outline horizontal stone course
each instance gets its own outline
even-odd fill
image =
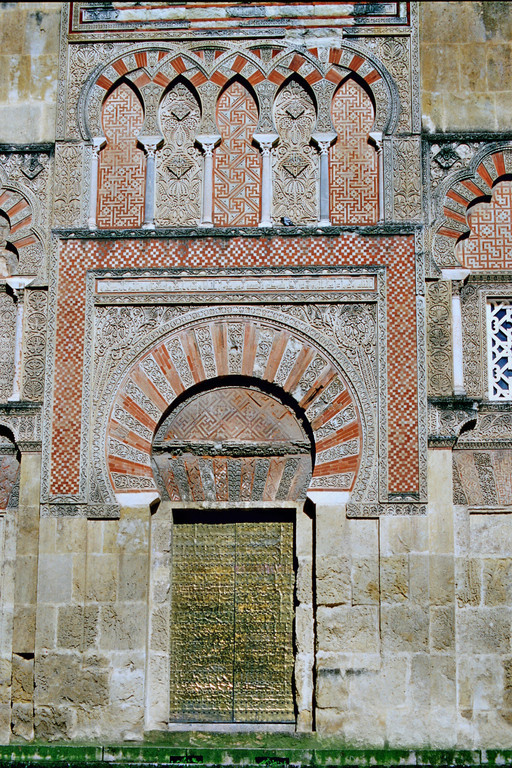
[[[274,738],[281,744],[285,737],[288,741],[305,742],[303,747],[268,747],[270,736],[265,739],[267,745],[263,748],[227,746],[233,740],[226,736],[227,745],[218,744],[207,748],[191,746],[189,741],[197,740],[198,734],[177,733],[176,740],[185,743],[173,745],[171,736],[169,745],[134,744],[130,745],[87,745],[41,744],[0,746],[0,765],[30,765],[43,762],[46,766],[72,767],[86,765],[92,768],[108,763],[118,763],[128,768],[132,766],[167,765],[199,765],[282,766],[373,766],[477,766],[512,765],[512,750],[433,750],[387,749],[351,749],[347,747],[319,746],[318,740],[311,738],[302,739],[292,736],[287,737],[277,733]]]

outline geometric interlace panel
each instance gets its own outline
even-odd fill
[[[107,143],[99,156],[97,222],[99,228],[119,228],[138,227],[142,223],[144,211],[145,165],[145,153],[137,147],[137,138],[144,120],[143,109],[135,93],[127,84],[122,83],[107,97],[102,109],[102,124]]]
[[[252,142],[258,121],[258,112],[256,104],[251,95],[241,83],[234,81],[220,96],[217,106],[217,121],[222,139],[214,153],[214,187],[213,208],[214,222],[216,226],[257,226],[259,221],[261,170],[261,159],[259,150],[253,146]]]
[[[510,269],[512,265],[512,181],[499,182],[493,189],[491,202],[476,203],[468,213],[467,218],[471,231],[468,237],[460,241],[456,247],[456,253],[462,264],[469,269],[483,270],[496,269]]]
[[[487,306],[488,350],[489,378],[489,399],[494,400],[512,400],[512,304],[508,304],[498,301],[490,301]]]
[[[333,224],[374,224],[378,219],[379,208],[378,193],[378,167],[376,150],[368,142],[368,136],[374,121],[374,109],[370,98],[361,86],[350,77],[340,87],[333,98],[332,107],[332,118],[338,137],[336,143],[331,146],[329,167],[330,181],[330,219]]]
[[[281,501],[303,499],[310,483],[312,470],[310,442],[293,412],[279,400],[258,390],[242,387],[220,387],[189,398],[170,414],[158,430],[153,447],[153,466],[162,497],[175,501]]]
[[[179,722],[294,722],[293,687],[293,604],[294,582],[293,553],[293,523],[289,514],[261,510],[229,512],[217,510],[205,513],[175,512],[172,539],[172,581],[170,719]]]

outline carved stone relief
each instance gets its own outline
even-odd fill
[[[82,144],[70,143],[57,143],[55,150],[55,182],[54,205],[54,226],[59,227],[78,227],[82,224],[81,217],[82,160],[83,150]]]
[[[11,296],[4,292],[0,292],[0,326],[1,330],[0,337],[0,400],[5,402],[12,395],[13,389],[14,365],[14,348],[17,310],[14,301]]]
[[[512,450],[492,450],[486,451],[458,450],[453,453],[454,461],[453,471],[454,475],[454,503],[477,507],[501,507],[510,508],[512,497]]]
[[[42,290],[29,290],[26,295],[25,304],[25,317],[23,363],[23,399],[33,401],[42,401],[44,393],[44,384],[46,341],[47,307],[47,292]]]
[[[394,218],[398,221],[416,221],[420,219],[422,214],[420,146],[418,138],[393,139],[393,148],[394,190],[394,200],[393,204]]]
[[[194,144],[198,132],[201,117],[199,105],[193,93],[182,83],[177,83],[164,97],[160,106],[160,124],[164,139],[164,145],[157,155],[157,197],[156,220],[157,226],[196,226],[200,218],[200,200],[202,159],[199,151]]]
[[[452,378],[452,351],[451,328],[451,283],[447,281],[438,281],[427,284],[427,351],[428,373],[428,392],[429,396],[442,395],[451,395],[453,387]]]
[[[274,152],[274,160],[273,219],[279,222],[283,216],[289,217],[294,223],[301,224],[316,223],[318,216],[317,191],[318,163],[318,155],[310,143],[316,120],[316,114],[313,102],[306,90],[296,80],[291,80],[278,94],[275,102],[274,119],[281,140]]]

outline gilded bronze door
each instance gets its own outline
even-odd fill
[[[293,607],[294,595],[293,544],[293,521],[288,517],[261,513],[257,516],[228,513],[222,522],[206,522],[203,514],[183,522],[175,519],[173,530],[170,720],[180,722],[294,722],[293,689]]]

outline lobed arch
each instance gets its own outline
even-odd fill
[[[11,509],[15,509],[18,505],[20,464],[21,458],[21,454],[11,427],[0,421],[0,515]]]
[[[158,337],[119,375],[119,382],[110,402],[104,435],[104,449],[108,494],[157,492],[151,462],[152,442],[159,427],[173,403],[193,389],[220,380],[244,379],[263,389],[270,387],[304,413],[310,428],[316,456],[309,491],[349,492],[354,489],[363,455],[367,450],[363,426],[370,417],[361,404],[364,393],[352,383],[350,362],[345,367],[315,340],[305,335],[295,326],[276,322],[264,316],[227,316],[217,311]]]
[[[105,65],[101,65],[92,72],[84,86],[79,98],[78,111],[81,135],[86,141],[101,134],[101,108],[106,95],[121,77],[128,78],[139,91],[146,111],[154,110],[159,102],[164,91],[180,76],[189,81],[194,88],[206,82],[208,77],[203,64],[197,55],[160,48],[134,49],[125,52],[120,56],[114,57]]]
[[[325,92],[331,97],[335,90],[347,76],[355,74],[367,87],[375,106],[375,118],[372,132],[391,133],[395,130],[400,112],[400,103],[397,86],[386,68],[375,58],[350,43],[344,43],[339,47],[331,48],[321,53],[316,47],[305,50],[287,51],[276,55],[272,62],[272,69],[266,78],[280,86],[290,69],[300,76],[314,88],[329,84],[333,86]]]
[[[433,229],[433,253],[438,266],[460,266],[455,251],[455,246],[470,235],[470,227],[468,216],[475,204],[483,202],[490,202],[494,188],[498,182],[512,179],[512,146],[499,146],[495,145],[475,154],[470,167],[456,172],[450,175],[438,194],[437,204],[440,211]]]
[[[349,43],[343,43],[340,47],[321,51],[317,48],[291,50],[272,45],[270,63],[264,61],[263,50],[266,46],[260,46],[242,51],[223,50],[215,48],[213,68],[210,73],[205,60],[205,47],[195,51],[185,52],[157,46],[142,49],[134,47],[114,57],[106,64],[98,66],[90,75],[79,97],[78,112],[81,134],[86,141],[101,134],[100,110],[105,94],[121,76],[128,77],[142,91],[148,86],[165,89],[180,75],[188,80],[200,92],[200,87],[209,81],[220,88],[235,75],[242,75],[253,88],[266,81],[279,87],[292,72],[301,76],[311,87],[320,84],[337,86],[348,74],[355,73],[367,84],[376,106],[373,131],[391,133],[395,129],[399,113],[399,99],[397,87],[385,67],[372,56]],[[332,93],[332,87],[325,92]]]

